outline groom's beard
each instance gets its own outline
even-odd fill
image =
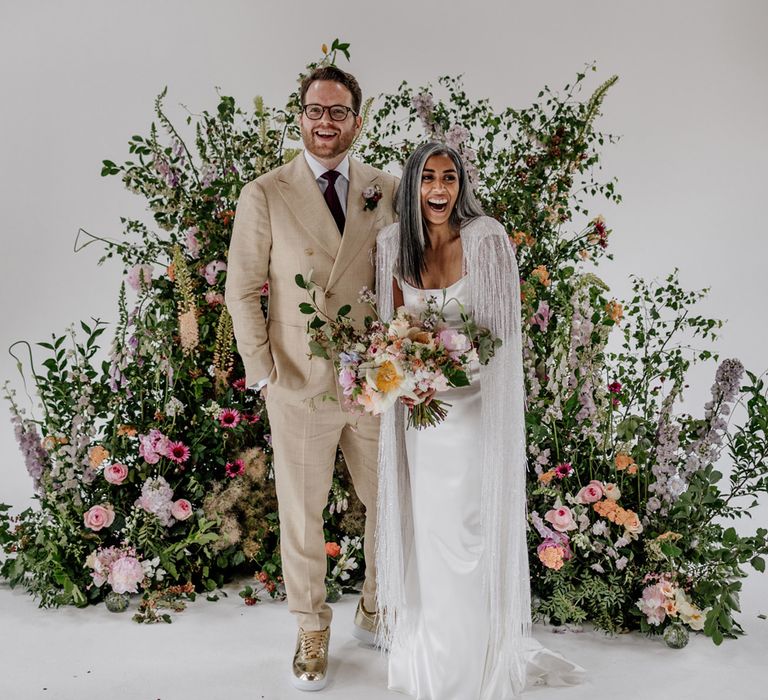
[[[321,159],[332,159],[345,153],[351,146],[355,137],[355,129],[345,128],[312,126],[307,129],[303,123],[300,128],[305,148],[314,156]],[[332,134],[336,134],[331,138],[324,138],[316,132]]]

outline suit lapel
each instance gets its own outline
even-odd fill
[[[375,172],[371,175],[369,170],[365,168],[357,161],[350,157],[350,179],[346,210],[346,221],[344,232],[329,279],[327,289],[331,289],[366,244],[370,247],[373,243],[374,236],[373,225],[377,217],[377,210],[364,210],[364,201],[362,195],[364,189],[375,184],[378,178]]]
[[[311,238],[333,259],[337,259],[341,239],[338,229],[319,188],[311,170],[303,154],[299,154],[284,168],[278,179],[278,188],[288,207]]]

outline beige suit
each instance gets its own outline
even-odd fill
[[[361,320],[370,310],[357,302],[360,288],[374,285],[373,249],[378,231],[393,221],[392,202],[397,179],[351,158],[344,234],[342,238],[311,170],[301,154],[288,163],[245,185],[238,203],[228,261],[226,302],[233,321],[238,350],[243,360],[249,386],[268,377],[267,410],[271,426],[275,476],[281,527],[281,554],[289,607],[305,630],[324,629],[331,621],[331,610],[325,602],[326,560],[322,513],[330,490],[337,446],[341,446],[357,494],[371,516],[366,522],[365,551],[367,570],[363,591],[365,608],[375,610],[374,541],[378,420],[342,411],[338,398],[340,393],[331,361],[309,356],[306,329],[308,317],[299,311],[299,304],[307,300],[306,291],[296,286],[295,275],[313,276],[319,306],[333,316],[344,303],[352,305],[352,317]],[[377,184],[384,195],[374,210],[364,210],[363,190]],[[270,287],[268,320],[261,311],[260,291],[267,279]]]

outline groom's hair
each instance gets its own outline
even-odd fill
[[[310,85],[316,81],[333,81],[341,84],[349,90],[352,96],[352,108],[355,113],[359,114],[362,102],[362,93],[359,84],[354,76],[332,65],[329,65],[316,68],[302,80],[300,92],[300,96],[302,107],[305,103],[305,99],[306,93]]]

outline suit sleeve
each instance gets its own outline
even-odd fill
[[[262,187],[258,182],[254,181],[247,184],[240,193],[229,251],[225,296],[227,308],[232,318],[237,348],[245,366],[247,386],[256,384],[271,374],[274,364],[270,348],[267,327],[261,304],[261,291],[269,276],[269,263],[272,238],[267,199]]]

